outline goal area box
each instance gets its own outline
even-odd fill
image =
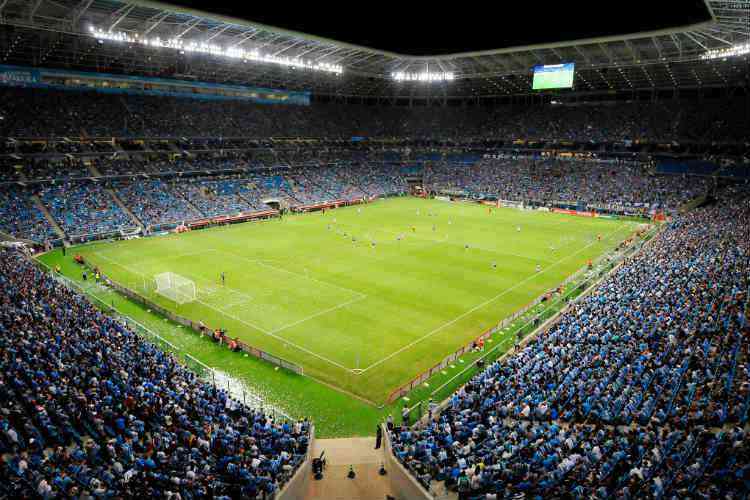
[[[156,287],[156,293],[169,299],[178,304],[184,304],[196,300],[196,289],[195,282],[178,274],[170,272],[166,272],[154,276]]]

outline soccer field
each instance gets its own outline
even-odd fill
[[[616,246],[637,228],[633,222],[506,209],[489,210],[482,205],[396,197],[356,207],[289,216],[283,219],[226,226],[182,234],[80,246],[75,250],[117,282],[190,319],[226,329],[229,335],[303,367],[307,375],[381,404],[392,390],[415,377],[563,280],[586,263]],[[195,281],[198,299],[181,306],[155,293],[153,276],[168,271]],[[224,271],[226,284],[219,278]]]

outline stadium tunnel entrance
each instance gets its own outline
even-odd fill
[[[261,201],[265,204],[267,205],[271,208],[275,210],[281,211],[284,207],[280,199],[266,199]]]

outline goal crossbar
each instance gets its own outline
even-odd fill
[[[196,289],[195,282],[185,277],[175,273],[170,272],[166,272],[155,275],[154,278],[156,285],[156,293],[165,297],[179,304],[187,303],[196,300]]]

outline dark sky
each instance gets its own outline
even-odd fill
[[[332,2],[252,2],[248,0],[165,0],[170,3],[254,21],[274,26],[378,49],[412,55],[435,55],[491,49],[637,32],[678,26],[707,20],[709,16],[703,0],[602,0],[596,1],[534,0],[496,0],[492,2],[467,1],[425,2],[406,1],[396,2],[353,2],[337,5]]]

